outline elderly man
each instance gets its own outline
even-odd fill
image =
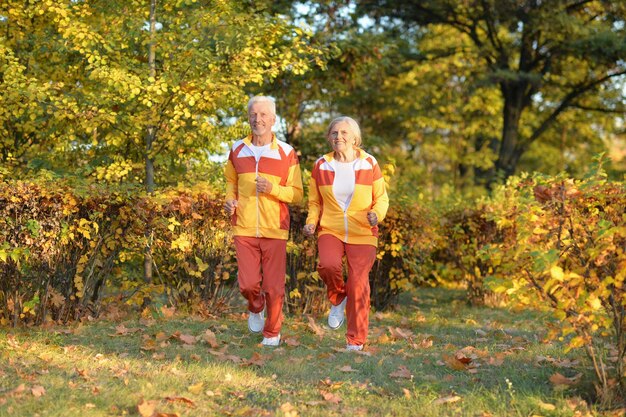
[[[271,130],[277,118],[274,99],[264,96],[255,96],[248,101],[248,118],[252,133],[247,137],[236,141],[231,148],[225,170],[227,184],[225,209],[232,219],[238,266],[238,281],[241,294],[247,299],[249,312],[248,323],[249,330],[254,333],[263,332],[263,346],[278,346],[280,342],[280,331],[283,319],[282,310],[285,291],[286,259],[286,243],[288,236],[290,219],[287,204],[301,201],[303,194],[301,175],[298,158],[293,147],[286,143],[278,140]]]

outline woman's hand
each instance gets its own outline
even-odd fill
[[[315,224],[306,224],[303,228],[303,232],[305,235],[305,236],[309,237],[313,236],[315,232],[316,226]]]
[[[376,226],[378,223],[378,221],[376,213],[372,211],[369,211],[367,214],[367,219],[371,227],[372,226]]]

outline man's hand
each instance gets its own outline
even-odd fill
[[[237,200],[226,200],[224,208],[228,214],[228,215],[232,216],[235,212],[238,204]]]
[[[315,224],[306,224],[303,228],[303,233],[308,237],[313,236],[315,232],[316,226]]]
[[[371,227],[372,226],[376,226],[378,222],[377,216],[375,212],[371,211],[370,210],[367,214],[367,219]]]
[[[270,193],[273,187],[271,182],[267,179],[263,177],[259,176],[257,176],[255,182],[256,180],[256,188],[257,192],[262,193]]]

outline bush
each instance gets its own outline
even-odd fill
[[[130,194],[122,192],[112,192],[102,187],[92,186],[81,189],[73,189],[63,182],[43,180],[39,181],[13,181],[0,183],[0,300],[0,320],[3,324],[40,323],[47,319],[64,321],[78,317],[85,311],[94,311],[121,249],[125,245],[126,237],[135,225],[130,207],[134,205]]]
[[[516,231],[516,245],[503,247],[500,255],[506,268],[502,274],[490,277],[488,284],[496,291],[505,293],[526,304],[542,305],[552,311],[559,320],[560,328],[553,330],[553,335],[566,338],[570,349],[583,348],[591,359],[597,378],[597,391],[601,401],[612,403],[616,394],[624,400],[626,392],[625,368],[626,350],[626,293],[624,286],[626,275],[626,190],[624,183],[608,182],[600,169],[587,178],[578,181],[561,177],[546,178],[539,176],[514,180],[495,200],[493,220],[501,226],[513,226]]]
[[[207,314],[224,310],[239,293],[236,279],[237,267],[229,220],[223,210],[223,194],[204,184],[188,187],[169,188],[148,197],[141,189],[81,184],[71,185],[65,181],[41,179],[26,182],[6,181],[0,184],[1,226],[0,235],[0,319],[3,324],[40,323],[48,319],[61,322],[79,318],[85,314],[97,315],[103,309],[119,303],[141,308],[148,299],[156,307],[167,304],[189,311]],[[431,214],[423,207],[393,207],[381,225],[378,255],[370,276],[373,307],[381,309],[391,306],[400,292],[426,279],[431,245],[437,239]],[[304,205],[290,207],[292,219],[290,239],[287,245],[286,309],[293,313],[308,313],[327,310],[326,290],[317,273],[317,240],[305,238],[301,230],[307,215]],[[148,281],[142,274],[145,260],[153,266],[154,274]]]

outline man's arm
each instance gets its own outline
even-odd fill
[[[284,186],[277,184],[272,184],[268,193],[283,202],[290,203],[297,203],[303,200],[303,188],[300,167],[298,159],[293,150],[290,154],[289,163],[289,168],[286,183]]]

